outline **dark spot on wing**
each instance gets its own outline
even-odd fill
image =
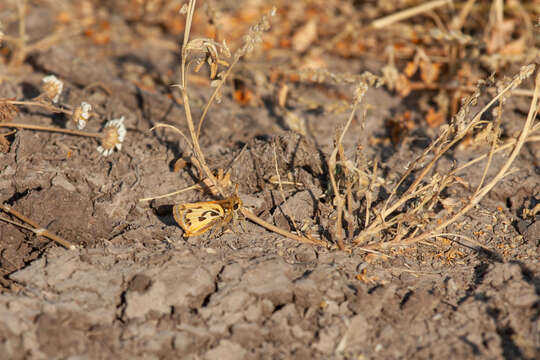
[[[207,217],[205,216],[210,215],[210,217],[213,217],[220,216],[220,213],[215,211],[216,210],[208,210],[204,212],[203,213],[201,217]]]

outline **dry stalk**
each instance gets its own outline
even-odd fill
[[[149,201],[169,197],[175,195],[192,190],[201,189],[203,187],[199,184],[194,184],[194,185],[178,190],[168,193],[160,195],[152,196],[144,198],[139,199],[139,202]]]
[[[500,127],[501,123],[503,102],[502,101],[498,104],[497,111],[497,116],[494,129],[490,133],[491,138],[492,136],[492,141],[490,149],[486,163],[483,173],[476,190],[475,193],[479,192],[487,176],[488,171],[491,165],[492,161],[500,134]]]
[[[31,231],[37,235],[46,237],[71,250],[76,249],[76,246],[70,242],[52,233],[46,229],[41,227],[35,222],[14,209],[10,206],[6,204],[0,204],[0,210],[1,210],[18,218],[28,224],[32,226],[30,227],[13,221],[4,217],[0,217],[0,221],[1,220]]]
[[[102,139],[104,135],[101,133],[93,133],[76,130],[72,129],[54,128],[44,126],[27,124],[11,123],[0,123],[0,127],[35,130],[40,131],[54,132],[68,134],[78,136],[95,138]]]
[[[192,145],[189,139],[181,130],[174,126],[169,124],[161,123],[157,123],[156,125],[152,127],[149,131],[152,131],[159,128],[168,128],[173,130],[177,132],[186,140],[187,144],[191,147]]]
[[[191,137],[191,144],[202,169],[207,177],[219,192],[221,196],[225,197],[225,192],[219,185],[217,180],[209,168],[206,163],[205,157],[200,147],[197,134],[194,126],[187,88],[187,58],[189,54],[189,50],[188,46],[189,42],[189,38],[196,1],[195,0],[191,0],[187,6],[186,23],[182,48],[181,73],[181,80],[180,85],[177,85],[181,92],[187,122]]]
[[[0,99],[0,104],[6,104],[24,106],[38,107],[57,113],[63,113],[72,116],[74,111],[55,106],[47,102],[37,101],[20,101],[12,100]]]
[[[373,166],[373,170],[372,174],[371,181],[366,192],[365,199],[366,197],[366,208],[365,221],[364,228],[367,228],[369,224],[370,213],[371,203],[373,199],[372,195],[375,189],[376,178],[377,178],[378,161],[377,158],[374,162]]]
[[[225,192],[219,185],[217,180],[210,170],[206,163],[205,157],[200,147],[198,139],[202,124],[211,104],[218,95],[220,90],[235,64],[239,61],[242,56],[252,51],[255,43],[260,42],[261,33],[269,28],[267,16],[263,16],[262,20],[252,28],[246,38],[244,45],[235,54],[234,60],[220,80],[210,99],[207,103],[199,121],[197,131],[195,128],[189,101],[187,86],[187,60],[192,50],[198,48],[197,44],[201,42],[197,39],[189,42],[189,38],[196,1],[197,0],[191,0],[185,9],[186,13],[186,24],[182,49],[181,74],[181,80],[180,85],[177,85],[181,92],[187,122],[191,137],[191,139],[195,154],[200,163],[202,169],[218,191],[221,196],[226,196]],[[275,9],[273,9],[270,15],[275,14]]]
[[[328,167],[329,175],[334,195],[336,210],[335,234],[337,243],[340,250],[345,250],[342,220],[344,208],[344,198],[341,194],[335,177],[337,156],[342,144],[343,139],[353,119],[359,104],[368,88],[367,84],[364,82],[360,82],[355,89],[355,94],[351,112],[341,134],[337,140],[335,147],[328,160]]]
[[[380,29],[387,26],[392,24],[417,15],[451,3],[453,0],[434,0],[429,2],[392,14],[376,20],[372,22],[371,26],[376,29]]]
[[[451,171],[448,175],[453,175],[458,173],[471,166],[481,161],[490,155],[488,154],[484,154],[480,156]],[[499,152],[504,151],[514,146],[518,139],[511,139],[504,145],[498,147],[493,151],[493,155]],[[531,142],[540,141],[540,136],[530,136],[534,133],[540,130],[540,124],[537,124],[531,129],[530,134],[526,140],[526,142]]]
[[[11,61],[11,64],[17,65],[21,64],[24,60],[26,56],[26,49],[25,49],[27,41],[26,26],[25,15],[27,7],[28,0],[22,0],[17,2],[17,6],[19,25],[19,36],[16,43],[16,51]]]
[[[262,41],[261,37],[261,33],[268,30],[270,27],[268,17],[274,16],[276,11],[275,6],[268,15],[263,16],[261,20],[254,26],[250,29],[248,35],[245,36],[245,41],[242,47],[235,52],[232,63],[230,64],[225,72],[220,74],[220,78],[214,91],[204,109],[199,121],[197,131],[197,138],[200,134],[202,124],[211,105],[218,96],[222,87],[232,71],[232,70],[241,58],[247,54],[253,51],[254,45]]]
[[[473,7],[476,0],[468,0],[462,8],[460,12],[459,11],[459,16],[455,19],[454,20],[452,25],[453,29],[457,30],[461,30],[466,21],[467,18]]]
[[[261,226],[271,231],[291,239],[296,240],[302,243],[317,245],[328,247],[328,245],[325,241],[307,237],[296,235],[284,230],[269,223],[263,220],[244,207],[243,206],[240,210],[243,216],[248,219]]]

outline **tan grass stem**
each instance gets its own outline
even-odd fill
[[[104,136],[100,133],[93,133],[87,132],[71,129],[53,128],[44,126],[27,124],[11,123],[0,123],[0,127],[24,129],[52,132],[68,134],[78,136],[96,138],[101,138]]]
[[[68,241],[52,233],[46,229],[40,227],[36,222],[17,211],[10,206],[6,204],[0,204],[0,209],[18,218],[24,222],[31,225],[34,228],[29,228],[29,227],[2,217],[0,217],[0,220],[2,220],[12,224],[29,230],[33,232],[37,235],[46,237],[69,249],[76,249],[75,245]]]
[[[452,2],[452,0],[434,0],[429,2],[404,10],[376,20],[372,22],[371,26],[376,29],[380,29],[396,22],[398,22],[425,12],[427,12],[441,6],[448,4]]]

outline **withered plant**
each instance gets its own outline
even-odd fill
[[[336,141],[336,145],[328,160],[329,176],[333,191],[335,211],[335,225],[332,232],[339,247],[344,250],[349,246],[375,250],[399,246],[407,246],[439,236],[449,235],[443,232],[445,228],[455,222],[478,203],[497,183],[511,172],[510,166],[526,142],[539,140],[540,123],[536,119],[540,86],[540,72],[537,73],[534,92],[527,118],[518,137],[501,144],[500,131],[502,108],[507,99],[518,86],[535,71],[535,65],[531,64],[523,67],[519,73],[511,79],[498,84],[498,93],[480,110],[473,114],[472,108],[477,105],[479,99],[488,83],[482,81],[471,95],[463,99],[461,109],[452,119],[449,125],[441,126],[440,133],[424,151],[406,167],[404,172],[395,184],[385,184],[377,179],[377,161],[373,162],[369,183],[361,179],[367,175],[355,167],[354,163],[346,158],[342,145],[342,141],[360,101],[367,87],[365,82],[359,82],[356,88],[351,114]],[[434,207],[446,200],[445,191],[452,186],[461,185],[457,176],[470,166],[485,160],[483,175],[475,191],[467,198],[463,198],[462,204],[437,223]],[[434,170],[438,161],[473,132],[484,133],[491,146],[487,153],[461,166],[456,166],[446,172]],[[493,165],[492,158],[505,150],[510,151],[510,155],[492,178],[487,180],[487,173]],[[371,210],[371,206],[375,187],[389,185],[389,197]],[[364,207],[365,219],[364,223],[352,212],[353,202],[362,200],[353,194],[364,196]],[[497,115],[493,123],[483,119],[483,115],[496,104]],[[349,225],[348,238],[351,242],[345,243],[344,218]],[[466,239],[475,246],[482,246],[473,240]],[[412,178],[411,183],[402,190],[403,185]],[[357,226],[351,228],[351,222]]]
[[[250,28],[244,39],[243,45],[233,54],[230,64],[224,59],[232,56],[225,42],[220,44],[209,38],[198,38],[190,40],[190,35],[196,0],[191,0],[183,7],[182,12],[186,17],[186,23],[183,43],[181,51],[181,76],[179,84],[175,85],[180,91],[182,97],[189,134],[189,138],[178,129],[174,128],[187,142],[193,151],[195,160],[193,164],[198,168],[199,175],[205,177],[200,179],[202,184],[212,184],[209,188],[215,197],[226,198],[232,195],[233,189],[229,185],[233,185],[234,180],[230,183],[225,182],[214,174],[207,164],[205,156],[199,144],[200,131],[211,105],[219,98],[221,90],[232,70],[241,58],[253,51],[257,45],[262,42],[262,33],[270,28],[269,18],[275,15],[275,8],[269,14],[263,16],[260,21]],[[201,64],[205,62],[210,66],[210,76],[215,89],[205,106],[196,126],[194,122],[190,105],[188,76],[192,57],[195,57],[195,62],[199,61],[194,70],[197,71],[201,68]],[[275,226],[258,217],[242,205],[239,210],[244,217],[272,231],[287,237],[304,243],[326,245],[326,242],[286,231]],[[159,124],[155,127],[173,127],[165,124]],[[203,58],[197,59],[196,55],[203,53]],[[226,69],[220,71],[220,66]]]

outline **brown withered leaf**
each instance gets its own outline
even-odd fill
[[[411,78],[416,72],[418,68],[418,66],[417,62],[413,61],[409,61],[406,65],[403,71],[403,74],[409,78]]]
[[[445,115],[443,111],[437,111],[432,107],[430,107],[426,116],[425,119],[428,126],[432,128],[436,128],[440,126],[444,121],[445,119]]]
[[[425,61],[421,60],[419,64],[420,68],[420,74],[422,81],[426,84],[432,84],[436,82],[438,78],[440,73],[441,65],[440,63],[434,63],[429,61]]]
[[[412,90],[410,81],[409,80],[405,75],[401,74],[400,74],[396,82],[395,87],[396,90],[399,95],[403,97],[407,96]]]

